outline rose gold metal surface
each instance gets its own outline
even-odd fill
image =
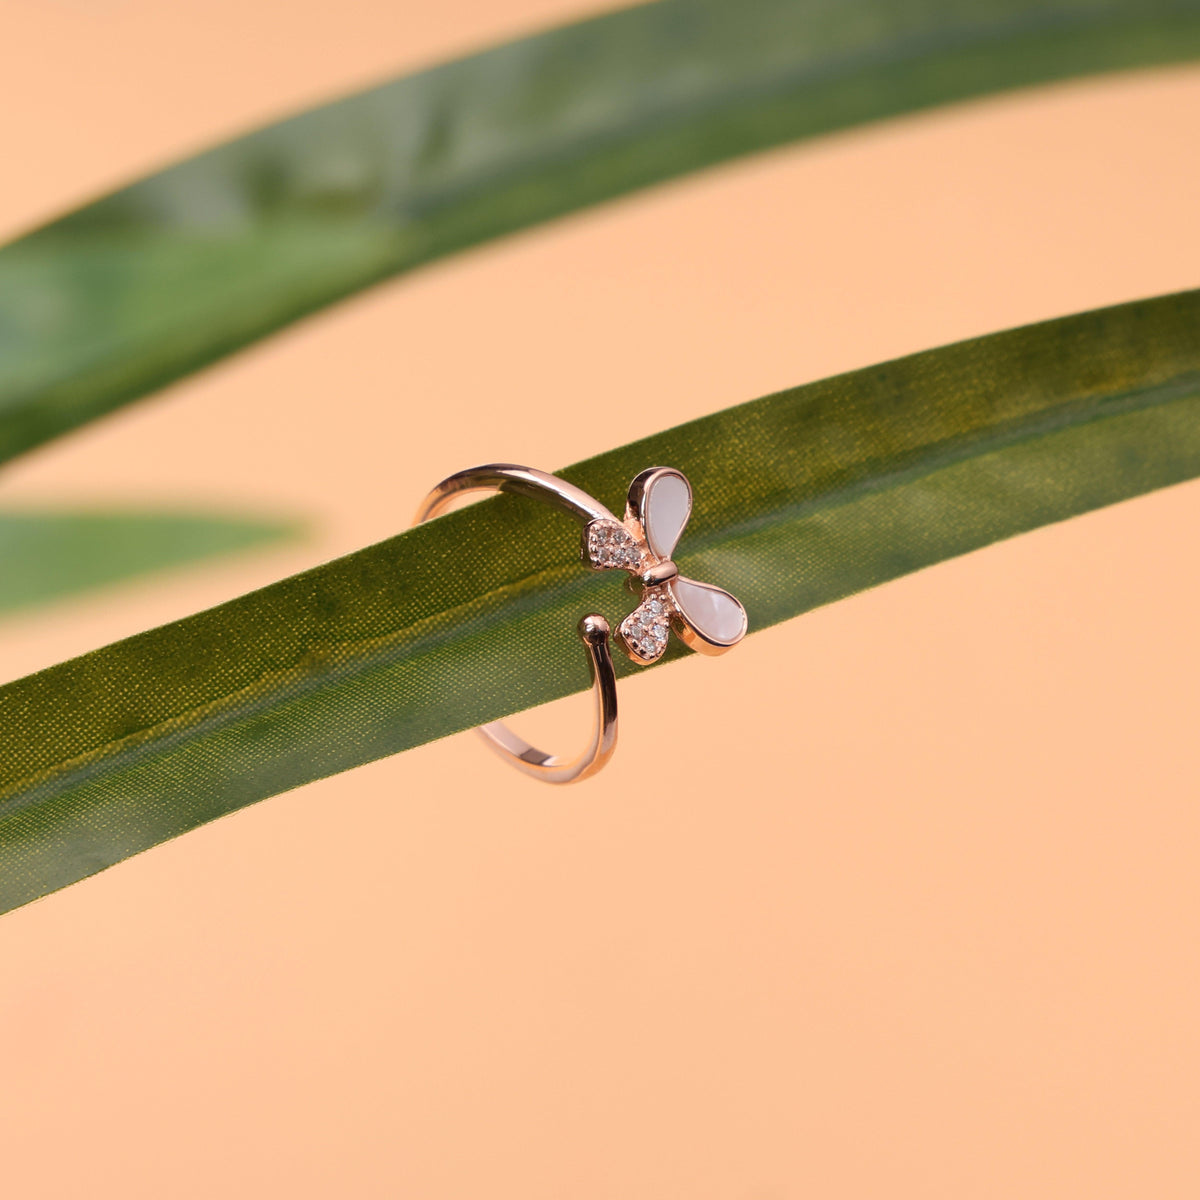
[[[661,561],[645,570],[640,577],[640,582],[643,587],[648,588],[654,587],[670,581],[678,576],[678,568],[671,559]]]
[[[620,569],[628,572],[627,587],[641,598],[638,607],[622,621],[617,638],[627,656],[637,665],[651,665],[663,656],[671,628],[689,649],[711,656],[724,653],[744,637],[748,627],[745,611],[732,595],[708,584],[684,581],[722,594],[741,609],[741,624],[734,637],[718,641],[696,625],[677,595],[676,582],[682,580],[671,554],[692,512],[691,488],[685,476],[674,468],[654,467],[640,473],[631,483],[623,522],[579,488],[545,472],[503,462],[466,469],[446,478],[431,491],[417,511],[415,524],[439,515],[458,497],[481,492],[510,492],[549,503],[582,522],[581,554],[584,564],[596,570]],[[567,783],[587,778],[600,770],[614,753],[617,733],[617,700],[608,621],[596,613],[581,619],[577,630],[588,654],[596,716],[590,743],[574,759],[554,756],[535,748],[498,720],[478,729],[491,748],[522,772],[549,783]],[[680,525],[664,540],[651,510],[651,493],[656,483],[670,476],[680,480],[687,491],[687,504]]]
[[[546,472],[513,464],[496,463],[467,469],[449,476],[429,493],[418,509],[413,523],[419,523],[438,515],[456,498],[473,493],[499,491],[517,494],[548,502],[587,524],[594,520],[616,520],[612,513],[579,488]]]
[[[617,734],[617,702],[615,674],[610,649],[610,626],[602,616],[592,614],[581,618],[578,633],[588,653],[595,707],[595,722],[590,743],[577,755],[570,759],[548,754],[532,746],[499,720],[482,726],[477,731],[497,753],[517,769],[544,782],[561,784],[579,781],[597,773],[608,761],[615,750]]]
[[[500,721],[484,724],[477,731],[490,748],[521,772],[547,783],[562,784],[580,781],[600,771],[614,753],[617,739],[617,704],[615,672],[610,650],[610,626],[603,616],[591,613],[580,620],[577,632],[587,651],[595,706],[595,719],[590,740],[581,752],[572,758],[551,755],[532,746]],[[435,517],[459,497],[478,492],[509,492],[548,502],[587,525],[596,520],[616,521],[611,513],[578,488],[547,473],[513,464],[490,464],[458,472],[439,483],[419,506],[414,524]]]

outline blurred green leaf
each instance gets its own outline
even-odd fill
[[[572,626],[588,610],[619,620],[634,604],[617,578],[579,566],[579,530],[561,515],[519,497],[501,495],[188,619],[144,633],[0,688],[0,910],[14,907],[261,798],[588,686],[587,670]],[[650,464],[677,465],[694,483],[696,508],[677,557],[684,572],[729,588],[746,603],[753,630],[994,541],[1200,474],[1200,291],[1058,320],[947,347],[801,387],[706,417],[588,461],[562,473],[611,506],[620,507],[630,478]]]
[[[292,524],[215,515],[118,511],[0,511],[0,615],[71,596],[120,581],[264,545],[295,535],[299,530]]]
[[[0,462],[105,413],[349,293],[467,246],[739,154],[948,101],[1095,71],[1182,60],[1200,53],[1200,0],[663,0],[532,37],[401,79],[305,113],[198,156],[56,221],[0,251]],[[796,237],[822,236],[798,219]]]

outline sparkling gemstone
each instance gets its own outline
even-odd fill
[[[636,541],[626,528],[614,522],[598,522],[590,527],[588,532],[587,551],[590,561],[597,567],[635,569],[639,562],[639,553]]]

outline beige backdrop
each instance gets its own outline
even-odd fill
[[[1200,817],[1196,808],[1200,486],[1190,484],[987,550],[757,635],[722,661],[688,661],[623,685],[625,741],[605,776],[564,794],[510,774],[462,736],[277,797],[0,920],[0,1179],[4,1197],[510,1197],[514,1200],[1068,1197],[1191,1200],[1200,1192]],[[304,546],[123,589],[0,626],[0,675],[9,678],[395,532],[431,481],[457,467],[500,457],[554,468],[656,428],[795,383],[969,335],[1198,283],[1200,70],[1122,76],[1001,98],[772,153],[476,252],[371,294],[14,466],[0,483],[0,503],[36,498],[206,505],[310,514],[317,531]],[[578,0],[357,0],[0,0],[0,235],[246,125],[396,70],[576,14]],[[583,717],[577,701],[529,719],[530,729],[572,740]],[[523,415],[471,407],[489,393]],[[610,417],[601,431],[575,415],[595,406]]]

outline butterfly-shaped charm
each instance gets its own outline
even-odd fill
[[[745,637],[748,617],[741,603],[724,590],[680,576],[671,557],[692,511],[692,492],[685,475],[672,468],[658,467],[641,472],[630,486],[624,522],[605,518],[590,521],[583,533],[583,558],[594,569],[626,569],[641,587],[641,603],[619,626],[619,638],[631,660],[645,666],[657,660],[665,652],[671,627],[690,649],[712,655],[723,653]]]

